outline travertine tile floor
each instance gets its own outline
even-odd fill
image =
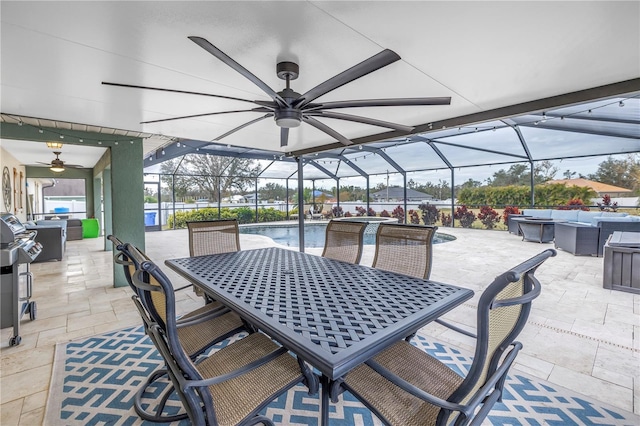
[[[515,368],[556,384],[629,411],[640,414],[640,295],[602,289],[603,258],[581,257],[558,251],[558,255],[541,266],[537,274],[543,286],[542,294],[534,303],[529,322],[520,337],[525,347],[517,358]],[[64,261],[33,264],[31,269],[35,276],[33,298],[39,307],[36,321],[23,320],[21,328],[22,344],[16,347],[8,347],[11,328],[2,329],[0,345],[0,425],[41,425],[48,391],[50,381],[55,343],[140,324],[140,320],[130,300],[130,288],[112,288],[112,253],[104,251],[104,242],[102,238],[68,242]],[[455,241],[434,246],[432,279],[471,288],[477,295],[446,317],[464,326],[474,327],[476,302],[482,290],[500,273],[552,245],[526,242],[504,231],[441,229],[457,237]],[[146,253],[161,266],[165,259],[188,256],[188,236],[185,230],[150,233],[146,234]],[[435,324],[424,328],[422,332],[466,350],[473,349],[473,341]],[[241,247],[247,249],[274,245],[269,238],[253,235],[241,235]],[[180,292],[179,311],[186,311],[202,303],[191,291]],[[373,246],[366,246],[361,263],[370,265],[373,258]],[[176,286],[186,282],[165,268]],[[306,249],[311,253],[320,255],[322,249]]]

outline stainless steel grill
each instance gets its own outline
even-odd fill
[[[1,214],[0,219],[0,267],[1,271],[0,292],[0,328],[13,327],[13,334],[9,342],[10,346],[21,344],[21,337],[19,331],[21,317],[28,313],[32,321],[36,319],[36,302],[30,300],[32,295],[33,276],[29,269],[32,261],[36,259],[42,250],[42,246],[34,240],[38,231],[27,231],[23,225],[16,216],[9,214]],[[21,286],[23,291],[21,296]]]

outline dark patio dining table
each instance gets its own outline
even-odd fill
[[[472,297],[473,291],[452,285],[409,277],[364,266],[346,263],[301,252],[278,248],[266,248],[214,255],[166,260],[166,265],[199,287],[206,293],[235,311],[247,321],[322,373],[321,424],[328,425],[330,383],[346,375],[349,371],[399,340],[411,334]]]

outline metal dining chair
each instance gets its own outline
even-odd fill
[[[240,424],[244,425],[260,423],[274,425],[270,419],[258,414],[262,409],[278,396],[299,383],[306,383],[312,393],[317,393],[317,378],[305,364],[262,333],[257,332],[227,345],[196,364],[190,358],[178,334],[179,328],[175,320],[175,300],[168,277],[151,261],[144,259],[133,247],[129,247],[130,255],[141,262],[140,267],[133,276],[133,283],[139,290],[141,298],[152,314],[160,320],[151,327],[152,340],[165,360],[169,370],[169,375],[192,423],[196,425]]]
[[[211,303],[181,316],[176,322],[178,330],[177,334],[190,358],[195,359],[212,346],[229,337],[243,331],[249,331],[240,317],[220,304]],[[123,266],[126,279],[134,292],[132,299],[142,319],[145,332],[149,335],[151,326],[158,321],[144,305],[140,297],[138,288],[134,284],[132,278],[140,263],[141,259],[150,260],[142,251],[135,249],[139,257],[137,260],[133,258],[128,248],[134,246],[127,245],[113,235],[106,237],[112,242],[116,251],[114,258],[115,262]],[[187,418],[186,413],[178,414],[163,414],[167,400],[173,391],[172,387],[167,389],[153,413],[146,409],[143,399],[146,394],[157,392],[149,389],[155,388],[155,382],[167,374],[166,368],[161,368],[148,377],[136,394],[134,401],[134,407],[139,416],[145,420],[155,422],[171,422]]]
[[[218,254],[238,251],[240,250],[239,233],[239,228],[237,219],[226,219],[224,220],[190,221],[187,224],[189,236],[189,248],[190,256],[198,256]]]
[[[342,390],[348,390],[387,424],[407,426],[420,425],[454,425],[480,424],[496,402],[501,400],[504,383],[508,371],[522,347],[521,343],[515,340],[525,325],[531,309],[531,302],[541,293],[541,284],[534,275],[537,268],[547,259],[556,255],[555,250],[549,249],[535,256],[497,277],[486,289],[479,300],[477,312],[477,331],[476,346],[473,362],[467,375],[463,377],[436,358],[405,341],[399,341],[381,353],[350,372],[340,385]]]
[[[354,221],[332,220],[327,225],[324,249],[322,255],[324,257],[354,264],[358,264],[361,258],[363,249],[363,236],[367,223]]]
[[[240,251],[239,232],[239,228],[237,219],[224,219],[222,220],[188,221],[187,224],[189,239],[189,250],[190,256],[199,256],[210,255]],[[197,286],[193,286],[194,292],[199,296],[203,297],[208,303],[212,301],[209,297],[202,292]]]
[[[413,224],[381,223],[378,228],[376,235],[376,248],[372,267],[417,278],[428,279],[431,271],[433,238],[438,226],[417,225]]]

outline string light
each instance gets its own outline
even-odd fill
[[[623,101],[620,101],[618,105],[620,106],[618,107],[624,107],[625,105]]]

